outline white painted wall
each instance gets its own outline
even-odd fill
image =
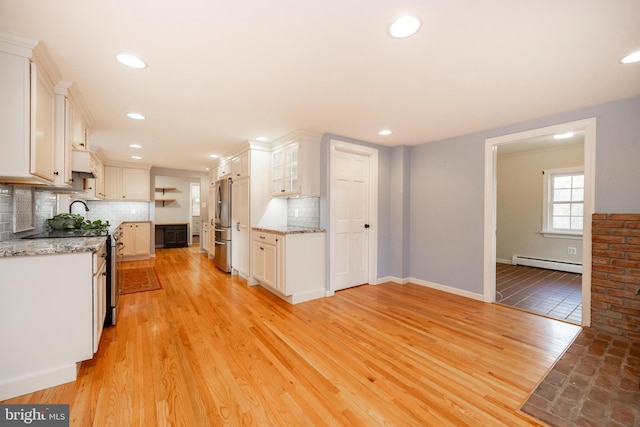
[[[159,175],[155,177],[155,187],[176,187],[176,189],[165,193],[163,196],[161,191],[155,191],[155,221],[157,224],[170,223],[190,223],[190,184],[193,183],[201,184],[198,178],[167,176]],[[177,200],[171,202],[165,202],[164,206],[158,199],[162,198],[173,198]]]

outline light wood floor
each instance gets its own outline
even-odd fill
[[[335,425],[461,426],[542,425],[518,410],[577,333],[580,327],[516,310],[459,297],[411,284],[364,286],[338,292],[335,296],[292,306],[259,287],[248,287],[244,281],[219,272],[208,259],[193,248],[158,249],[156,260],[131,262],[130,266],[154,265],[164,290],[122,295],[118,326],[106,329],[98,355],[81,365],[78,381],[2,402],[7,403],[69,403],[72,426],[102,426]]]

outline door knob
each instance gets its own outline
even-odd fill
[[[364,224],[364,228],[368,229],[369,227],[370,229],[370,225],[368,224]]]

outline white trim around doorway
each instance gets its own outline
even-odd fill
[[[585,225],[590,224],[592,216],[595,211],[595,164],[596,142],[596,118],[587,119],[491,138],[485,140],[484,242],[484,274],[483,281],[485,302],[495,302],[496,284],[496,175],[497,150],[498,146],[536,137],[573,131],[584,131],[584,167],[585,187],[584,210]],[[591,308],[591,275],[592,237],[591,226],[584,227],[582,243],[583,247],[582,270],[582,326],[590,326]]]

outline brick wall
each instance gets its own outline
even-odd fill
[[[640,287],[640,214],[594,214],[592,226],[592,278],[591,295],[592,299],[591,314],[591,324],[592,328],[613,334],[636,339],[640,339],[640,296],[635,295]]]

